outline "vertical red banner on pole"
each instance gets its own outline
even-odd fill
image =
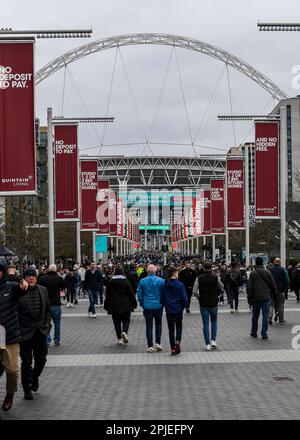
[[[99,234],[109,234],[110,230],[109,225],[109,180],[98,180],[97,203],[97,212],[98,228]]]
[[[227,161],[227,229],[244,229],[244,164],[244,160],[240,159],[228,158]]]
[[[117,236],[117,195],[115,191],[110,190],[109,193],[109,230],[110,236]]]
[[[224,208],[225,208],[224,203],[225,198],[224,197],[224,179],[211,179],[211,189],[210,193],[211,199],[211,233],[214,235],[223,234],[225,233],[224,216],[225,215]]]
[[[123,237],[123,203],[122,198],[119,198],[117,202],[117,236],[119,237]]]
[[[55,218],[59,221],[79,221],[78,196],[79,191],[78,184],[78,154],[77,125],[56,125],[54,128],[54,158],[55,180]]]
[[[98,167],[98,160],[88,160],[90,161],[80,160],[80,178],[81,210],[81,231],[98,231],[97,210]]]
[[[255,121],[255,168],[256,172],[255,191],[255,214],[256,218],[266,219],[271,218],[279,218],[280,213],[279,212],[279,122],[267,122]]]
[[[193,207],[194,227],[194,235],[195,237],[200,236],[202,232],[201,225],[201,200],[199,196],[199,192],[197,190],[197,194],[196,198],[193,199]]]
[[[211,206],[210,194],[210,190],[203,190],[201,198],[201,218],[202,230],[201,235],[204,236],[211,235],[211,209],[210,204]]]
[[[28,195],[36,193],[35,135],[34,102],[34,41],[24,42],[1,41],[0,44],[0,196],[11,195]]]

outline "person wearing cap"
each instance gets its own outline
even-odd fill
[[[33,397],[32,391],[36,392],[39,387],[39,378],[45,366],[48,352],[47,337],[51,328],[51,311],[47,288],[37,284],[37,272],[33,269],[27,269],[24,274],[24,278],[28,285],[27,293],[19,299],[19,315],[21,334],[20,352],[21,362],[21,379],[24,392],[24,398],[32,401]],[[34,358],[34,368],[32,368],[32,362]]]
[[[258,324],[259,315],[261,310],[263,315],[262,322],[262,329],[261,331],[262,339],[268,339],[268,323],[270,303],[272,297],[277,297],[277,291],[274,278],[270,271],[265,269],[263,263],[263,258],[257,256],[255,270],[250,275],[247,290],[247,295],[249,304],[252,305],[252,320],[251,337],[257,338]]]
[[[55,264],[51,264],[48,269],[46,273],[39,277],[38,284],[47,288],[50,303],[52,320],[54,325],[54,342],[55,346],[60,346],[61,336],[61,317],[62,313],[61,308],[61,291],[64,291],[65,287],[65,283],[63,278],[57,274],[57,267]],[[49,332],[47,339],[48,347],[51,343],[51,335]]]
[[[6,265],[0,262],[0,324],[5,330],[5,347],[1,350],[0,371],[0,378],[5,371],[6,375],[6,391],[7,393],[2,405],[2,409],[7,412],[12,408],[14,395],[18,388],[18,381],[19,373],[18,360],[20,349],[21,334],[19,322],[18,303],[20,296],[26,294],[25,289],[28,287],[26,282],[23,280],[18,283],[8,282],[5,276],[6,272]]]

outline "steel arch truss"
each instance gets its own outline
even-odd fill
[[[269,78],[255,69],[245,61],[222,49],[195,39],[175,35],[151,33],[143,33],[139,34],[132,34],[109,37],[79,47],[68,52],[52,61],[39,70],[35,76],[35,81],[36,85],[40,83],[51,75],[58,71],[62,68],[71,63],[94,53],[101,51],[124,46],[149,44],[154,45],[161,45],[177,47],[190,50],[207,55],[218,60],[235,69],[255,82],[277,100],[285,99],[289,96],[282,90]]]
[[[116,189],[126,184],[128,188],[142,189],[161,188],[196,188],[200,186],[209,184],[211,178],[220,178],[225,176],[225,156],[219,157],[215,156],[201,156],[201,158],[173,157],[113,157],[98,157],[100,179],[109,179],[112,188]]]

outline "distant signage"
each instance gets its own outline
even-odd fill
[[[170,226],[155,225],[151,225],[149,226],[140,226],[139,229],[142,230],[170,230]]]
[[[96,235],[96,252],[99,253],[104,253],[108,252],[108,237],[104,235]]]

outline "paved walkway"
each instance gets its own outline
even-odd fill
[[[88,319],[87,314],[88,302],[84,299],[80,300],[79,306],[72,308],[63,307],[63,332],[62,345],[58,347],[51,346],[46,367],[41,378],[41,384],[33,402],[24,401],[21,388],[16,396],[13,411],[2,415],[3,420],[28,419],[144,419],[148,420],[205,419],[298,419],[300,412],[300,350],[292,349],[292,340],[297,335],[292,333],[293,326],[300,325],[300,307],[296,302],[292,294],[286,304],[286,325],[273,324],[269,333],[269,340],[253,339],[249,336],[251,316],[245,298],[241,299],[241,311],[236,314],[230,314],[227,306],[219,308],[218,350],[206,353],[202,332],[202,325],[197,303],[193,298],[192,313],[184,316],[182,355],[170,357],[166,319],[163,323],[163,338],[164,352],[151,354],[146,353],[145,325],[141,310],[133,312],[128,346],[117,346],[111,317],[99,308],[97,319]],[[5,396],[3,377],[0,383],[0,396]]]

